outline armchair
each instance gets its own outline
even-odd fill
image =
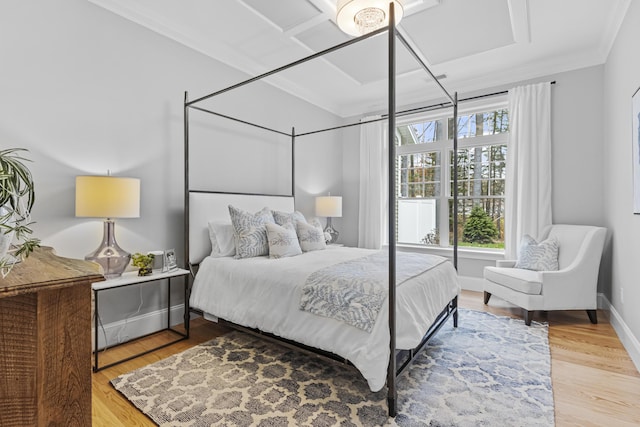
[[[496,267],[484,267],[484,303],[488,304],[491,295],[495,295],[524,309],[525,324],[530,325],[535,310],[570,310],[585,309],[592,324],[597,324],[597,284],[599,268],[607,229],[601,227],[574,225],[552,225],[544,229],[540,241],[554,236],[559,242],[558,259],[559,271],[537,271],[515,268],[516,261],[497,261]]]

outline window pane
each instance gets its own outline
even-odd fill
[[[496,161],[491,159],[503,158],[506,157],[506,145],[502,144],[498,145],[480,146],[458,150],[458,196],[477,197],[491,195],[504,195],[504,181],[506,169],[506,164],[504,160]],[[449,153],[450,159],[450,173],[453,177],[453,152],[451,149]],[[453,194],[453,180],[451,183],[451,194]],[[495,187],[493,182],[499,182]]]
[[[478,198],[474,199],[458,199],[458,240],[459,246],[463,246],[493,248],[504,248],[504,198]],[[453,215],[450,215],[449,228],[450,234],[449,239],[450,245],[453,245]],[[450,212],[453,213],[453,200],[449,198],[449,204]]]
[[[397,127],[400,141],[398,145],[403,145],[426,144],[445,139],[444,130],[444,119],[429,121],[410,124]]]
[[[495,111],[477,113],[466,115],[460,115],[458,118],[458,139],[469,138],[485,135],[491,135],[508,132],[509,127],[508,118],[508,109],[493,110]],[[448,134],[452,140],[453,132],[453,118],[448,118]]]
[[[431,245],[440,245],[438,230],[439,201],[435,199],[398,199],[397,205],[398,243],[424,244]]]
[[[458,117],[458,125],[457,130],[459,139],[475,137],[476,135],[476,114],[472,114],[470,115],[462,115]],[[448,118],[448,134],[452,140],[453,137],[453,118]]]
[[[509,127],[508,112],[507,108],[493,111],[482,113],[483,129],[482,135],[490,135],[508,132]]]
[[[405,198],[415,198],[438,197],[440,194],[440,177],[441,169],[440,165],[441,157],[439,152],[428,152],[399,156],[400,197]]]

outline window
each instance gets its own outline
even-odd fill
[[[398,173],[397,224],[398,230],[398,243],[431,245],[447,247],[453,244],[453,166],[454,159],[452,135],[455,130],[451,111],[444,111],[421,115],[399,123],[396,130]],[[485,248],[504,248],[505,177],[507,156],[507,143],[509,123],[505,99],[490,104],[478,105],[459,115],[456,130],[458,134],[458,245]]]

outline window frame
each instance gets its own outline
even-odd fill
[[[415,246],[428,249],[445,250],[453,247],[449,242],[449,204],[453,197],[451,191],[452,183],[450,155],[453,150],[453,139],[448,135],[449,131],[448,120],[453,119],[453,113],[450,108],[412,114],[396,120],[396,140],[401,141],[398,128],[411,123],[444,120],[445,126],[445,139],[421,144],[403,145],[396,145],[396,160],[401,160],[399,156],[424,153],[439,152],[441,160],[440,167],[440,195],[436,197],[425,197],[438,201],[438,230],[440,237],[440,245],[430,245],[419,243],[397,242],[398,245]],[[458,108],[458,116],[504,109],[508,109],[508,100],[506,94],[485,99],[477,100],[467,102]],[[458,150],[493,145],[507,145],[507,156],[504,161],[508,163],[509,131],[496,134],[484,135],[467,138],[458,138]],[[475,247],[459,247],[459,249],[477,252],[498,252],[503,253],[504,249],[499,249]],[[400,174],[398,174],[397,179],[396,210],[402,185]],[[474,198],[469,196],[458,196],[458,200]],[[483,198],[500,197],[498,196],[484,196]],[[502,198],[506,201],[506,193]]]

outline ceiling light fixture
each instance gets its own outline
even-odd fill
[[[403,17],[403,8],[401,3],[397,0],[338,0],[336,21],[340,29],[346,33],[353,36],[360,36],[376,30],[389,24],[389,3],[394,3],[395,19],[396,26]]]

